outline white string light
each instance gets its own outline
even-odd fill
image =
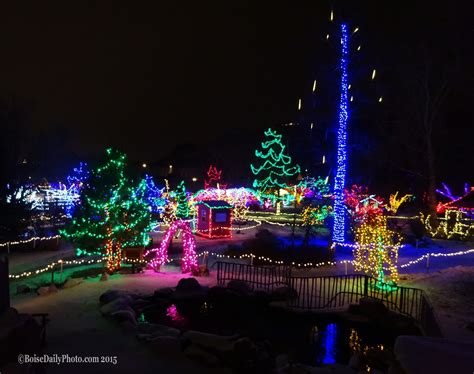
[[[41,237],[33,237],[29,239],[17,241],[14,241],[3,243],[0,244],[0,247],[5,247],[15,245],[28,243],[34,241],[41,241],[48,240],[57,239],[61,237],[60,235],[53,235],[55,236]]]

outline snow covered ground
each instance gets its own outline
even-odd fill
[[[180,278],[189,276],[180,273],[177,268],[168,267],[165,275],[147,271],[143,274],[114,275],[106,282],[99,281],[99,277],[87,280],[73,288],[60,290],[56,293],[45,296],[37,296],[33,294],[17,295],[12,297],[12,306],[24,313],[32,313],[43,312],[49,313],[50,322],[47,328],[47,344],[45,353],[52,354],[64,354],[84,356],[98,356],[102,355],[117,356],[118,365],[109,364],[73,364],[51,365],[48,369],[48,373],[102,373],[107,371],[116,372],[159,373],[182,373],[223,372],[222,369],[216,370],[204,368],[180,355],[178,358],[153,352],[143,345],[132,335],[122,330],[114,323],[101,316],[99,309],[99,296],[108,289],[121,289],[142,294],[151,293],[158,288],[175,286]],[[202,285],[211,285],[215,284],[215,277],[199,278]]]
[[[98,310],[98,296],[107,289],[116,288],[143,293],[148,293],[160,287],[175,286],[182,275],[177,267],[169,267],[166,275],[158,274],[148,271],[143,274],[129,275],[115,275],[107,282],[99,282],[98,278],[86,281],[74,288],[60,291],[56,294],[40,297],[31,293],[26,295],[12,295],[13,306],[24,312],[50,312],[52,322],[48,329],[50,343],[48,352],[63,352],[65,348],[73,352],[87,352],[99,349],[109,352],[117,351],[126,356],[127,352],[119,347],[128,347],[130,351],[136,351],[129,364],[125,361],[125,369],[134,360],[149,362],[152,358],[146,353],[141,352],[138,343],[128,337],[122,337],[116,327],[100,316]],[[474,331],[467,328],[469,323],[474,324],[474,252],[468,255],[448,257],[431,257],[429,270],[426,265],[426,259],[415,264],[400,269],[401,285],[417,287],[426,290],[434,306],[446,338],[474,340]],[[26,270],[43,266],[59,258],[74,256],[72,246],[64,246],[58,251],[10,255],[11,274]],[[404,246],[399,253],[399,265],[406,264],[427,253],[442,253],[446,254],[474,248],[474,243],[435,240],[425,247]],[[210,251],[222,254],[229,243],[238,243],[255,235],[257,229],[250,229],[234,235],[233,240],[213,240],[197,237],[198,251]],[[12,294],[15,294],[16,286],[20,284],[28,284],[33,288],[41,283],[48,283],[52,274],[48,272],[37,276],[12,282]],[[340,265],[301,271],[308,274],[343,274],[346,270],[345,265]],[[66,269],[63,274],[55,273],[55,280],[65,279],[74,272],[92,266],[84,266]],[[289,237],[290,231],[286,228],[264,225],[279,235]],[[351,250],[337,250],[336,260],[352,259]],[[215,285],[215,274],[211,269],[211,277],[199,279],[205,285]],[[180,239],[175,241],[175,253],[172,257],[181,256]],[[86,342],[88,338],[99,343],[89,347]],[[347,265],[347,273],[353,273],[352,265]],[[155,242],[159,243],[161,234],[155,234]]]

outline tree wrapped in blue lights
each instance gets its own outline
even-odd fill
[[[145,192],[145,198],[152,212],[152,213],[159,214],[163,213],[167,202],[163,195],[165,188],[158,188],[155,183],[152,176],[146,174],[144,179],[146,187]]]
[[[78,167],[74,168],[72,174],[67,176],[68,188],[69,195],[73,197],[80,195],[81,190],[84,188],[90,175],[90,172],[87,163],[83,162],[80,162]],[[80,204],[80,199],[73,198],[68,201],[65,206],[65,213],[67,217],[72,218],[76,205]]]
[[[128,246],[142,246],[148,244],[149,240],[148,232],[152,229],[153,225],[149,206],[145,198],[146,188],[146,181],[142,179],[137,187],[125,174],[126,158],[125,154],[111,149],[107,149],[106,158],[102,165],[94,170],[89,177],[87,185],[81,192],[81,203],[76,209],[71,221],[61,234],[72,241],[76,246],[77,254],[105,254],[107,258],[107,268],[110,273],[120,268],[122,248]]]
[[[288,185],[289,178],[296,175],[300,172],[300,168],[298,164],[293,164],[291,157],[285,153],[286,146],[282,144],[282,136],[270,128],[263,133],[268,139],[261,143],[262,150],[255,150],[255,156],[262,160],[259,166],[250,165],[252,173],[256,176],[253,182],[253,187],[259,190],[263,193],[267,193],[274,189],[286,188]]]
[[[342,244],[345,240],[345,216],[344,193],[347,169],[347,127],[349,115],[348,110],[348,74],[347,70],[348,62],[348,33],[346,24],[341,24],[341,55],[340,62],[341,78],[339,116],[339,123],[337,135],[337,166],[334,184],[334,220],[332,238],[333,242]]]

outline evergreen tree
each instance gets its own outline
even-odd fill
[[[87,185],[81,192],[81,203],[75,211],[71,222],[61,233],[76,245],[78,255],[85,254],[105,254],[107,258],[107,271],[112,272],[120,267],[122,248],[127,246],[146,245],[149,241],[148,233],[152,227],[150,209],[145,198],[146,183],[143,179],[137,188],[125,175],[126,156],[122,153],[111,149],[106,149],[106,161],[91,173]]]
[[[176,217],[180,219],[186,219],[188,218],[190,214],[188,201],[186,193],[186,189],[184,183],[184,181],[181,181],[177,188],[176,192],[177,202],[178,204],[176,213]]]
[[[261,165],[256,167],[252,164],[250,165],[252,173],[256,176],[253,183],[253,187],[265,193],[270,190],[284,188],[288,186],[287,182],[289,178],[299,173],[301,168],[296,164],[293,165],[291,157],[285,154],[285,150],[286,146],[282,144],[282,135],[269,128],[264,134],[268,139],[261,144],[263,151],[255,150],[255,156],[263,161]]]

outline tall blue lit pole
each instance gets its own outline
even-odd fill
[[[345,240],[345,217],[344,194],[345,183],[347,168],[347,133],[348,111],[348,77],[347,73],[348,55],[348,41],[347,24],[341,24],[341,57],[340,61],[341,79],[341,91],[339,111],[339,121],[337,137],[337,167],[334,184],[334,194],[335,198],[334,205],[334,221],[332,237],[333,243],[343,243]]]

